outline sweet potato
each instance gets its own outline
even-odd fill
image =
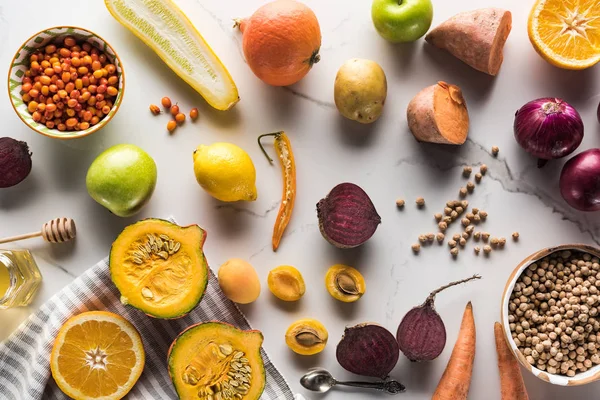
[[[512,22],[512,16],[510,12],[499,8],[486,8],[457,14],[444,22],[427,34],[425,40],[434,46],[447,51],[473,68],[493,76],[497,75],[503,61],[503,48],[510,33]]]
[[[461,89],[457,86],[440,81],[436,84],[422,90],[410,101],[407,111],[407,117],[409,128],[416,139],[421,142],[459,145],[465,142],[468,134],[469,126],[469,117],[466,105]]]

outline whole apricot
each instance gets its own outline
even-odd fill
[[[232,258],[224,263],[218,270],[218,278],[220,286],[226,297],[236,303],[243,304],[253,303],[259,297],[261,289],[260,281],[256,271],[252,265],[242,259]]]

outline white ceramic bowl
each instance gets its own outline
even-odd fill
[[[528,266],[553,253],[565,250],[574,250],[588,253],[596,257],[600,258],[600,249],[591,246],[580,244],[569,244],[548,248],[539,251],[531,255],[522,261],[514,270],[507,281],[502,298],[501,313],[502,324],[505,338],[511,350],[520,363],[529,371],[538,378],[553,384],[563,386],[575,386],[582,385],[596,381],[600,378],[600,365],[594,366],[585,372],[577,374],[573,377],[551,374],[545,371],[543,371],[528,363],[524,356],[518,349],[513,339],[510,331],[508,318],[509,312],[508,308],[510,297],[513,291],[517,279]]]

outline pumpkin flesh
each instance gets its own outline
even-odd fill
[[[207,322],[191,326],[179,335],[170,347],[168,358],[168,366],[170,375],[177,392],[181,400],[194,399],[200,400],[208,399],[219,394],[222,400],[258,400],[262,394],[265,384],[265,372],[260,350],[263,340],[263,334],[258,331],[243,331],[225,323],[217,322]]]
[[[110,261],[111,278],[121,293],[121,303],[131,305],[151,316],[159,318],[175,318],[185,315],[199,303],[206,289],[208,277],[208,268],[202,249],[206,234],[199,226],[180,227],[167,221],[152,219],[147,219],[129,226],[121,233],[111,248]]]

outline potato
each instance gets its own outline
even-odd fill
[[[334,97],[336,106],[338,110],[344,117],[365,124],[374,122],[379,118],[383,110],[387,94],[387,82],[385,74],[382,68],[374,61],[363,59],[350,59],[341,66],[336,76],[334,88]]]

